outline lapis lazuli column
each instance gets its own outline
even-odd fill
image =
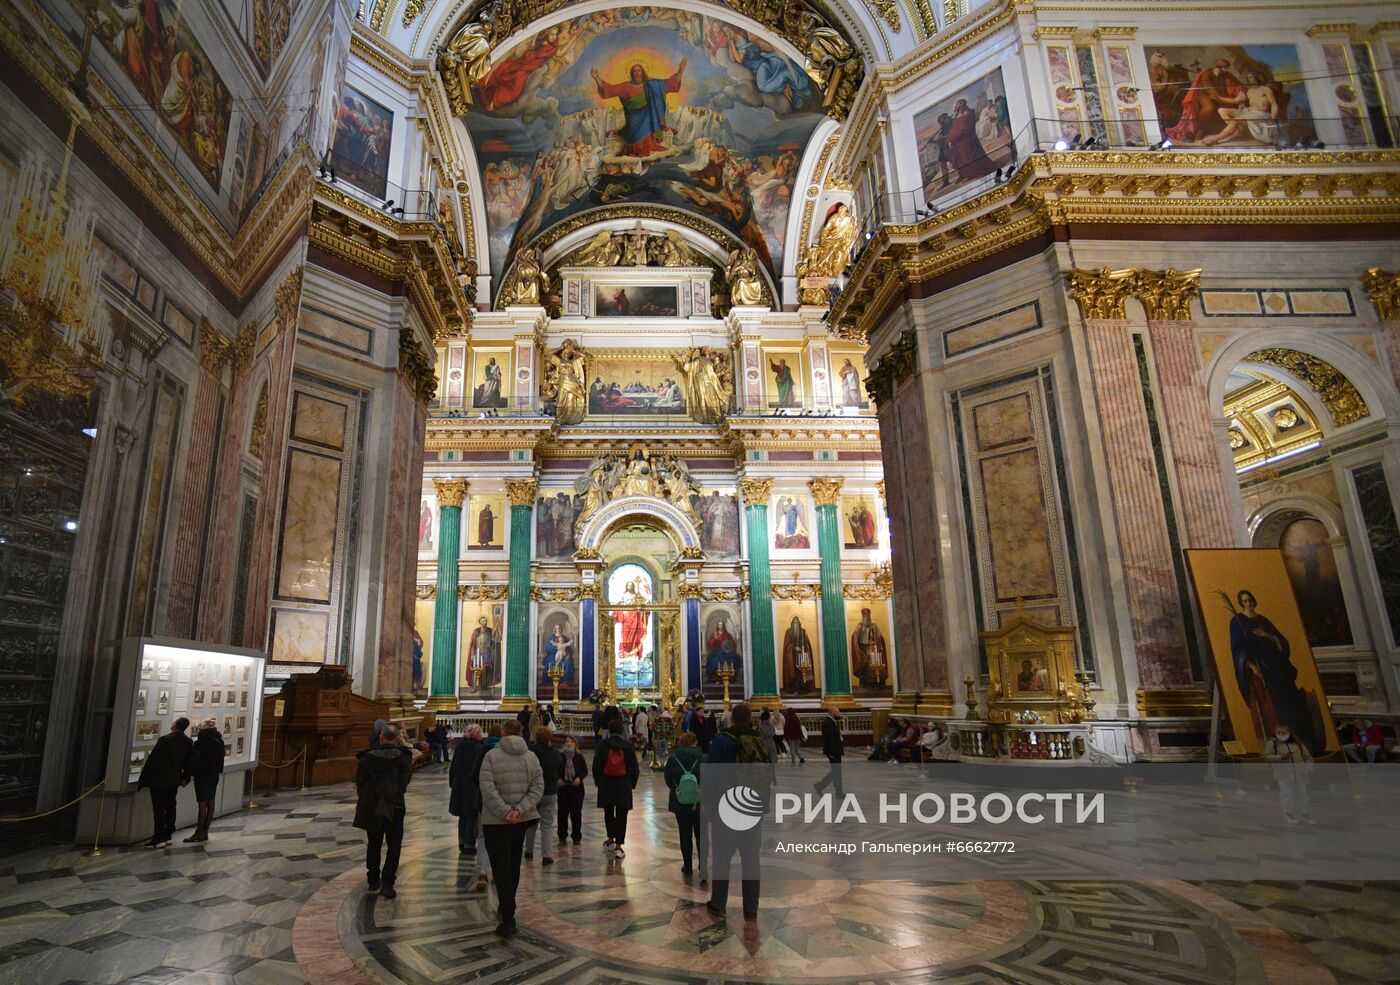
[[[816,522],[820,560],[821,609],[824,662],[824,698],[847,702],[851,700],[850,674],[846,633],[845,604],[840,555],[840,530],[837,507],[842,483],[840,479],[818,478],[809,481],[816,505]]]
[[[701,652],[700,604],[698,598],[685,598],[684,610],[685,614],[685,633],[687,657],[685,687],[686,691],[702,687]]]
[[[433,618],[431,675],[428,708],[434,710],[456,709],[459,704],[457,686],[457,647],[459,608],[458,591],[461,512],[467,489],[466,480],[445,479],[434,481],[439,508],[437,579]]]
[[[595,599],[583,598],[581,610],[581,650],[579,664],[581,671],[580,698],[584,702],[596,686],[595,665],[596,653],[596,643],[595,628],[597,604]]]

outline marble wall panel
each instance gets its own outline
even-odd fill
[[[288,455],[281,539],[277,570],[277,598],[330,603],[339,499],[341,464],[336,458],[294,448]]]
[[[1042,323],[1039,301],[1030,301],[1007,310],[943,332],[943,343],[945,356],[950,357],[961,355],[1040,328]]]
[[[127,635],[141,635],[152,628],[155,589],[162,545],[173,460],[179,441],[181,396],[174,381],[161,380],[156,390],[147,445],[147,482],[137,532],[136,549],[133,558],[127,624]]]
[[[324,663],[326,658],[329,617],[327,613],[274,607],[271,651],[269,661],[275,663]]]
[[[308,308],[301,312],[300,331],[304,334],[362,354],[370,354],[372,342],[373,333],[369,330],[347,322],[342,319]]]
[[[347,410],[346,405],[325,400],[303,392],[297,392],[294,396],[292,438],[336,450],[343,448],[346,430]]]
[[[985,501],[991,570],[996,600],[1001,603],[1058,595],[1046,506],[1041,480],[1041,463],[1038,449],[1029,448],[982,460],[979,464]]]

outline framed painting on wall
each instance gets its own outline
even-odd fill
[[[435,599],[420,599],[414,602],[414,624],[412,640],[412,649],[411,686],[415,695],[422,696],[428,692],[431,676],[432,642]]]
[[[841,521],[844,548],[848,550],[868,550],[878,548],[882,515],[874,496],[867,493],[841,496]]]
[[[835,407],[846,413],[857,413],[869,410],[871,406],[864,385],[868,374],[863,351],[842,349],[834,347],[830,349],[833,389],[832,402]]]
[[[648,416],[686,415],[687,406],[675,364],[668,358],[642,358],[634,354],[622,356],[600,356],[588,360],[588,372],[591,377],[588,394],[589,415]]]
[[[821,656],[819,648],[820,628],[817,602],[813,600],[781,600],[774,603],[776,647],[779,663],[779,684],[781,696],[791,698],[818,698],[821,693]]]
[[[773,550],[810,550],[813,546],[810,522],[811,514],[810,497],[804,493],[783,491],[774,494],[770,508],[773,533]]]
[[[378,199],[386,196],[393,121],[393,112],[348,84],[342,89],[337,107],[330,161],[338,177]]]
[[[506,407],[508,402],[506,394],[511,376],[510,371],[512,348],[508,347],[473,347],[471,351],[471,378],[472,382],[471,407],[478,409],[497,409]]]
[[[1339,745],[1301,613],[1281,551],[1270,549],[1218,549],[1185,551],[1199,610],[1206,627],[1218,683],[1234,739],[1245,754],[1257,755],[1278,726],[1283,725],[1316,756],[1338,751]]]
[[[848,657],[852,693],[863,696],[885,697],[891,695],[894,674],[889,607],[888,600],[846,601],[846,620],[848,631]]]
[[[804,383],[803,358],[801,348],[781,348],[765,346],[762,351],[766,382],[765,389],[767,407],[771,409],[800,409],[805,404],[806,390]]]
[[[464,538],[467,550],[500,550],[504,545],[504,528],[508,514],[504,495],[500,494],[474,495],[469,496],[468,525]]]
[[[552,702],[554,690],[553,668],[559,667],[559,702],[579,700],[579,681],[578,618],[571,608],[557,607],[541,611],[538,628],[538,649],[536,695],[540,701]]]
[[[593,286],[594,296],[594,315],[601,317],[676,317],[678,313],[678,288],[674,285],[607,284],[594,282]]]
[[[460,663],[460,694],[472,698],[491,698],[503,687],[501,678],[505,619],[505,603],[501,601],[488,602],[464,602],[461,611],[462,657]]]
[[[919,156],[925,199],[931,201],[1011,164],[1014,159],[1013,133],[1002,73],[998,68],[923,110],[914,117],[915,138]]]
[[[706,607],[702,612],[702,692],[707,700],[723,699],[724,685],[721,670],[725,666],[732,668],[733,674],[729,681],[729,691],[732,701],[745,694],[745,681],[741,623],[737,607],[717,604]]]
[[[1309,103],[1297,50],[1293,45],[1257,45],[1219,44],[1153,47],[1147,59],[1154,103],[1163,136],[1180,145],[1214,146],[1219,145],[1273,146],[1314,137],[1313,113]]]

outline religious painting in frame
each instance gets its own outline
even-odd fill
[[[848,634],[848,663],[852,694],[868,697],[892,697],[895,671],[888,600],[846,601],[846,623]]]
[[[720,671],[725,665],[734,669],[729,681],[730,700],[739,700],[745,693],[744,655],[742,643],[742,630],[738,608],[723,604],[712,604],[702,608],[701,622],[702,630],[702,691],[707,701],[720,701],[724,694],[724,683]]]
[[[1289,522],[1280,535],[1280,547],[1300,609],[1310,644],[1314,647],[1350,646],[1353,639],[1336,561],[1327,528],[1321,521],[1309,516],[1303,516]]]
[[[599,317],[677,317],[679,313],[678,296],[678,286],[671,285],[601,283],[593,281],[593,314]]]
[[[475,347],[471,348],[471,397],[470,406],[474,409],[501,409],[508,405],[508,389],[511,379],[511,358],[513,351],[512,346],[494,347]]]
[[[579,643],[578,622],[575,607],[560,607],[542,609],[539,619],[538,634],[536,697],[539,701],[552,702],[555,682],[551,674],[554,667],[559,667],[561,676],[558,683],[560,702],[573,702],[579,699]]]
[[[461,540],[469,551],[484,550],[500,550],[504,547],[505,529],[508,515],[505,496],[501,494],[471,494],[468,501],[467,525]]]
[[[1278,725],[1285,725],[1317,758],[1340,748],[1301,613],[1281,551],[1270,549],[1186,550],[1198,610],[1205,624],[1218,682],[1234,740],[1245,755],[1259,755]]]
[[[822,120],[827,95],[799,61],[729,20],[686,9],[642,6],[591,11],[550,25],[497,54],[488,72],[472,84],[472,100],[464,120],[475,148],[487,205],[490,270],[507,269],[519,247],[568,217],[599,207],[656,204],[692,211],[727,228],[773,272],[783,268],[787,218],[801,156]]]
[[[587,362],[587,371],[590,378],[588,394],[589,414],[611,416],[679,416],[687,414],[687,407],[678,369],[668,357],[647,358],[636,353],[596,356]]]
[[[461,631],[462,649],[459,664],[459,694],[465,698],[489,700],[500,696],[502,687],[502,661],[504,646],[505,614],[505,600],[482,602],[464,601],[461,610]]]
[[[813,548],[814,542],[811,526],[812,511],[810,497],[804,492],[780,491],[773,494],[770,506],[770,514],[773,533],[773,550],[778,551],[805,551]]]
[[[174,0],[148,0],[140,4],[117,6],[90,0],[84,4],[95,25],[94,35],[128,77],[150,109],[150,119],[158,118],[216,193],[220,187],[232,107],[232,96]]]
[[[863,350],[841,348],[833,346],[828,350],[831,368],[832,403],[840,412],[849,414],[867,412],[872,408],[864,386],[868,373]]]
[[[848,550],[872,550],[878,548],[883,517],[883,513],[874,496],[867,492],[841,496],[840,507],[841,514],[840,521],[843,538],[843,547]]]
[[[583,498],[570,489],[542,489],[538,498],[534,515],[536,530],[536,553],[539,558],[558,560],[571,558],[577,549],[576,536],[576,522],[582,510]]]
[[[388,172],[394,114],[388,109],[348,84],[342,88],[337,106],[330,161],[338,180],[344,180],[375,198],[384,198],[387,192]]]
[[[769,409],[799,410],[805,406],[806,393],[802,350],[798,348],[783,348],[764,346],[762,352],[766,404]]]
[[[821,680],[820,625],[818,607],[816,600],[779,600],[774,603],[774,626],[780,695],[786,698],[820,698],[822,686]]]
[[[931,201],[1009,165],[1014,161],[1013,133],[1002,73],[998,68],[921,111],[913,119],[925,199]]]
[[[1163,136],[1178,145],[1273,146],[1314,137],[1313,116],[1296,47],[1285,44],[1244,45],[1216,44],[1152,47],[1147,56],[1154,105]]]
[[[436,599],[417,599],[414,604],[414,619],[412,643],[411,687],[415,696],[425,696],[430,691],[433,626]]]
[[[731,490],[712,489],[690,499],[700,520],[699,529],[702,547],[708,555],[718,558],[737,557],[740,551],[740,509],[737,495]]]

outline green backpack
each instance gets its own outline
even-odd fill
[[[766,745],[761,736],[754,734],[735,735],[737,741],[736,760],[740,764],[766,763],[770,761]]]
[[[698,779],[690,769],[681,763],[682,775],[677,782],[675,789],[675,796],[678,803],[684,806],[692,806],[700,803],[700,790]]]

